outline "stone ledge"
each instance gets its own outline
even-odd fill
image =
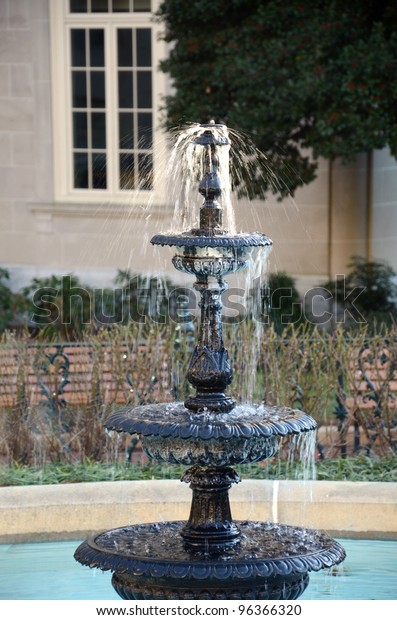
[[[141,216],[146,214],[146,206],[147,198],[132,202],[131,199],[118,202],[112,201],[112,208],[109,209],[108,203],[89,202],[80,200],[44,203],[45,202],[31,202],[27,204],[29,209],[35,216],[57,217],[101,218],[107,220],[119,218],[128,220],[132,215],[137,216]],[[163,203],[151,203],[150,210],[151,217],[155,220],[164,220],[172,218],[173,208]]]
[[[191,496],[188,486],[176,480],[158,481],[130,481],[11,487],[0,488],[0,542],[14,542],[48,540],[69,540],[81,538],[96,532],[128,524],[172,520],[184,520],[188,518]],[[292,481],[245,480],[231,491],[232,510],[234,518],[285,523],[326,530],[333,535],[352,538],[372,538],[397,539],[397,483],[335,482],[312,481],[306,482]]]

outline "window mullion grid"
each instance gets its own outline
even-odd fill
[[[71,33],[73,28],[66,28],[66,44],[65,55],[67,59],[67,73],[68,77],[67,84],[67,97],[66,99],[69,103],[66,109],[67,112],[64,117],[67,129],[65,138],[68,145],[67,151],[68,155],[67,159],[68,163],[66,188],[64,189],[74,188],[74,178],[75,174],[74,161],[75,153],[74,142],[73,123],[74,109],[72,97],[73,97],[73,77],[72,54]]]
[[[98,189],[102,191],[109,190],[108,183],[108,142],[108,111],[109,107],[107,91],[108,77],[106,60],[108,45],[106,38],[106,27],[101,24],[97,24],[93,27],[81,24],[76,25],[69,30],[69,39],[73,30],[81,28],[84,32],[85,50],[85,64],[81,66],[70,66],[70,76],[75,71],[84,73],[85,79],[85,107],[75,107],[72,100],[71,111],[71,119],[73,128],[74,114],[84,113],[86,120],[86,145],[75,146],[73,129],[70,130],[72,158],[74,162],[74,154],[85,154],[87,169],[87,185],[85,189],[94,191]],[[104,54],[105,60],[103,66],[96,64],[91,56],[91,37],[94,30],[100,30],[103,34]],[[104,107],[94,105],[95,92],[93,88],[94,81],[98,83],[94,74],[103,74],[105,83]],[[97,131],[101,115],[104,115],[105,129],[105,145],[95,145],[94,128],[94,115]],[[106,181],[103,188],[96,185],[98,180],[94,179],[103,157],[106,170],[104,174]],[[73,189],[78,189],[73,181],[72,185]],[[73,165],[73,179],[75,179],[75,170]],[[69,57],[71,57],[71,48]]]
[[[138,89],[137,66],[137,41],[136,28],[132,28],[133,44],[133,56],[134,60],[132,69],[133,75],[133,101],[132,103],[133,107],[132,111],[133,115],[134,133],[133,151],[134,161],[134,170],[135,188],[138,189],[139,187],[138,155],[138,116],[137,112],[138,102]]]
[[[118,138],[117,149],[119,165],[118,184],[118,189],[125,194],[125,191],[138,189],[137,184],[137,177],[135,144],[136,140],[137,125],[135,117],[135,109],[136,91],[137,85],[135,75],[135,59],[136,55],[135,44],[135,28],[127,28],[131,36],[131,53],[130,64],[123,64],[116,63],[116,71],[118,75],[118,86],[123,83],[124,76],[130,76],[131,80],[132,100],[124,100],[122,106],[120,106],[120,100],[117,98],[117,118],[119,122],[118,129],[120,131],[122,123],[120,121],[122,115],[132,116],[131,136],[123,136],[119,133]],[[133,160],[132,165],[128,163],[130,158]],[[126,29],[120,25],[118,25],[121,30]],[[127,129],[129,124],[127,119],[126,127]],[[117,29],[117,37],[119,31]]]
[[[74,147],[72,132],[68,133],[72,139],[71,143],[72,161],[74,152],[87,153],[88,191],[96,193],[98,188],[94,187],[93,151],[106,153],[107,179],[106,194],[120,195],[120,158],[121,150],[133,156],[134,176],[134,189],[140,191],[142,171],[140,175],[139,153],[154,156],[154,143],[150,148],[142,144],[140,149],[138,128],[139,124],[139,112],[149,112],[153,118],[153,102],[150,108],[140,109],[138,98],[138,78],[141,71],[150,71],[153,79],[153,57],[151,67],[144,65],[138,67],[138,41],[137,28],[149,28],[153,31],[151,26],[137,14],[138,23],[131,29],[134,59],[131,67],[125,71],[131,71],[133,87],[133,99],[129,110],[119,109],[118,88],[118,80],[119,72],[117,52],[117,28],[125,28],[125,23],[112,19],[108,22],[98,19],[99,15],[92,21],[93,14],[90,14],[90,20],[84,19],[79,14],[79,19],[73,18],[71,28],[84,28],[87,54],[85,67],[72,67],[70,62],[70,70],[85,71],[87,88],[87,99],[86,108],[75,108],[71,106],[71,121],[73,117],[73,112],[85,112],[87,116],[87,148]],[[93,112],[100,112],[97,108],[93,109],[92,72],[103,70],[105,75],[105,109],[101,110],[105,114],[106,130],[106,148],[94,148],[93,121]],[[90,30],[101,28],[104,33],[105,58],[104,67],[91,67]],[[124,111],[131,113],[132,117],[134,135],[130,145],[123,149],[119,142],[119,114]],[[125,189],[121,194],[126,196]],[[73,182],[74,175],[70,177]]]
[[[91,62],[90,37],[90,28],[86,28],[86,83],[87,105],[87,134],[88,178],[88,189],[93,189],[93,152],[92,129],[92,110],[91,75],[92,71]]]
[[[119,187],[118,180],[119,176],[118,137],[118,82],[117,59],[117,26],[113,25],[106,29],[106,52],[105,56],[106,78],[106,108],[107,130],[107,158],[108,180],[108,187],[111,194],[117,193]]]
[[[69,72],[71,85],[69,99],[71,103],[70,112],[70,132],[69,130],[71,149],[70,148],[71,158],[71,188],[76,190],[75,181],[76,168],[75,165],[75,158],[78,153],[85,154],[87,158],[87,165],[88,189],[92,189],[91,180],[92,175],[91,170],[91,159],[90,155],[91,139],[91,129],[89,105],[90,97],[89,62],[89,51],[88,47],[89,37],[89,29],[84,27],[85,51],[86,57],[84,66],[74,66],[72,62],[71,32],[77,28],[73,27],[68,31],[69,45],[69,52],[68,57],[70,60],[70,65]],[[73,76],[75,72],[84,73],[85,79],[85,94],[86,100],[85,107],[79,107],[74,105],[73,96]],[[82,113],[86,115],[87,140],[85,146],[76,146],[74,142],[74,125],[75,115]]]
[[[70,0],[63,0],[67,6],[66,13],[72,14],[83,15],[88,15],[86,14],[94,15],[101,14],[102,11],[93,11],[93,0],[87,0],[86,10],[81,11],[76,11],[71,13],[69,8]],[[121,11],[121,13],[133,13],[140,14],[142,11],[140,9],[136,10],[135,9],[136,0],[129,0],[129,7],[128,11]],[[119,14],[119,11],[113,11],[113,0],[107,0],[107,11],[104,11],[107,14]],[[148,12],[155,14],[157,10],[159,4],[158,0],[152,0],[151,4],[152,6],[151,11],[149,8]],[[54,1],[61,2],[62,0],[56,0]],[[143,12],[146,12],[146,8],[145,10]]]

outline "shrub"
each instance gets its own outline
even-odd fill
[[[299,325],[303,320],[301,298],[296,288],[294,278],[289,275],[285,272],[270,273],[266,284],[262,289],[262,296],[264,308],[267,308],[267,312],[270,324],[272,324],[275,330],[280,333],[284,330],[286,325],[290,324]]]
[[[354,256],[348,266],[350,272],[347,276],[326,282],[321,286],[330,292],[336,304],[341,305],[339,312],[348,312],[355,322],[368,322],[371,326],[384,322],[391,324],[397,316],[397,286],[396,282],[397,274],[390,265],[381,261],[367,261],[364,257]]]
[[[22,326],[25,321],[24,314],[27,308],[27,302],[23,295],[13,292],[8,285],[9,277],[9,273],[5,268],[0,268],[0,333],[6,329],[16,329]]]

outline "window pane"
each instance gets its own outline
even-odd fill
[[[72,104],[74,108],[86,108],[87,106],[86,78],[86,72],[80,71],[72,71]]]
[[[151,53],[151,29],[136,29],[137,47],[137,66],[151,66],[152,62]]]
[[[119,104],[119,108],[133,108],[133,76],[132,72],[124,71],[120,71],[119,74],[118,86]]]
[[[151,108],[152,104],[152,89],[151,72],[145,71],[141,71],[137,73],[138,106],[138,108]]]
[[[134,134],[133,117],[133,113],[119,113],[119,145],[120,149],[130,149],[134,148]]]
[[[134,174],[134,154],[120,154],[120,189],[135,189]]]
[[[147,11],[151,11],[151,1],[149,0],[134,0],[134,11],[136,12]]]
[[[83,112],[73,112],[73,144],[74,148],[87,148],[88,145],[87,140],[87,114]]]
[[[118,67],[131,67],[133,64],[132,39],[132,29],[118,29]]]
[[[102,71],[91,71],[91,107],[96,108],[105,108],[105,73]]]
[[[138,147],[144,149],[152,149],[152,114],[148,113],[138,113]]]
[[[92,163],[93,185],[93,189],[106,189],[107,185],[107,181],[106,162],[106,155],[101,153],[92,153]]]
[[[88,179],[88,157],[86,153],[74,153],[74,188],[89,188]]]
[[[104,67],[104,33],[103,29],[90,29],[90,65],[93,67]]]
[[[87,0],[70,0],[70,12],[74,12],[81,13],[87,12]]]
[[[108,12],[108,0],[91,0],[91,11],[94,12]]]
[[[71,46],[72,62],[72,66],[77,67],[86,66],[86,33],[84,29],[75,29],[71,31]]]
[[[92,146],[93,148],[104,149],[106,148],[106,126],[105,113],[99,113],[95,112],[91,114]]]
[[[112,4],[113,12],[129,12],[130,8],[129,3],[130,5],[129,0],[113,0]]]
[[[148,155],[138,154],[138,180],[139,188],[146,190],[151,190],[153,186],[153,167],[152,156]]]

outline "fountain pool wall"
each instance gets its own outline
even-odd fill
[[[150,481],[128,481],[11,487],[0,488],[0,542],[25,542],[63,540],[76,540],[108,528],[138,523],[148,523],[158,521],[186,520],[191,500],[191,493],[186,484],[182,486],[178,480],[154,480]],[[382,483],[360,482],[245,480],[234,488],[231,494],[231,505],[234,518],[286,523],[323,530],[340,537],[353,538],[397,539],[397,483]]]

